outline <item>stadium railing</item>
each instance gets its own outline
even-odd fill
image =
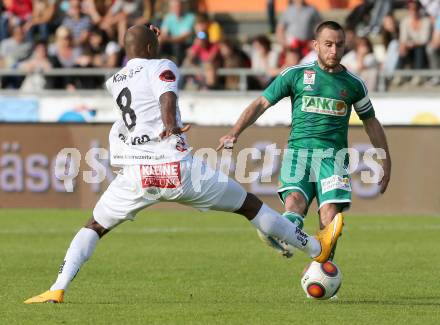
[[[112,75],[120,69],[81,68],[56,68],[47,71],[37,72],[45,76],[102,76],[109,79]],[[378,75],[378,92],[387,92],[387,80],[388,80],[394,77],[412,77],[416,76],[423,77],[440,77],[440,70],[414,70],[405,69],[401,70],[395,70],[392,75],[386,75],[380,72]],[[266,75],[262,72],[257,72],[254,70],[247,68],[221,68],[216,71],[219,76],[238,76],[239,78],[238,90],[243,92],[248,90],[248,77],[255,76],[261,76]],[[25,76],[30,74],[28,72],[11,69],[0,69],[0,77],[11,76]],[[182,76],[190,76],[202,74],[204,73],[203,68],[181,68],[180,71]]]
[[[47,71],[37,72],[45,76],[102,76],[106,78],[110,77],[121,69],[111,69],[89,68],[55,68]],[[259,73],[251,69],[243,68],[221,68],[216,71],[219,76],[238,76],[239,78],[238,91],[246,91],[248,88],[248,84],[247,77],[252,76],[261,76],[265,74],[263,72]],[[0,69],[0,77],[9,76],[25,76],[29,74],[28,72],[12,69]],[[181,76],[190,76],[202,74],[205,72],[200,68],[180,68]]]

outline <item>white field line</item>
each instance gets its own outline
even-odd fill
[[[253,231],[254,227],[242,227],[238,228],[224,227],[212,227],[202,228],[180,227],[164,228],[166,227],[150,227],[152,228],[144,227],[143,228],[129,229],[115,229],[110,233],[127,234],[148,234],[163,233],[161,234],[186,233],[220,233],[224,234],[233,233],[244,233]],[[359,231],[357,230],[370,232],[387,231],[409,231],[413,230],[434,231],[440,230],[440,224],[428,225],[419,225],[416,223],[412,224],[400,224],[378,225],[364,225],[354,226],[350,225],[344,227],[344,231]],[[70,231],[63,229],[53,229],[37,230],[29,228],[30,229],[0,229],[0,234],[11,235],[15,234],[19,235],[34,234],[42,235],[65,234],[71,235],[76,233],[80,228]],[[314,231],[308,230],[309,234],[312,235]]]
[[[412,224],[398,224],[392,225],[394,224],[384,225],[364,225],[352,227],[355,229],[358,229],[362,231],[412,231],[410,230],[417,231],[421,230],[426,231],[436,231],[440,230],[440,224],[426,225],[418,225],[416,222]]]
[[[110,233],[127,234],[149,234],[162,233],[166,234],[177,233],[241,233],[249,232],[253,227],[239,228],[224,228],[220,227],[204,228],[175,227],[173,228],[147,228],[125,229],[115,229]],[[22,235],[31,234],[39,234],[43,235],[48,234],[52,235],[55,234],[73,234],[77,231],[71,231],[52,229],[39,230],[27,229],[0,229],[0,234],[24,234]]]

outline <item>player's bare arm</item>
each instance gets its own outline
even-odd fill
[[[216,150],[221,150],[224,146],[225,143],[235,143],[238,137],[244,130],[255,122],[271,105],[268,100],[264,96],[260,96],[247,107],[242,114],[229,133],[219,139],[219,145]]]
[[[180,134],[189,130],[190,126],[186,125],[185,127],[181,128],[177,125],[176,114],[176,107],[177,97],[175,93],[170,91],[161,95],[159,99],[161,108],[161,115],[162,119],[165,129],[160,135],[161,139],[167,137],[173,134]]]
[[[383,128],[379,121],[374,117],[372,117],[363,121],[364,127],[369,138],[371,142],[375,148],[382,148],[386,154],[386,158],[382,161],[382,165],[384,173],[382,178],[379,183],[381,187],[381,193],[384,193],[386,190],[390,179],[391,169],[391,158],[390,154],[385,133]]]

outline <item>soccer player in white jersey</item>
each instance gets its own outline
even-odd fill
[[[110,78],[105,84],[121,111],[121,119],[114,124],[110,133],[111,164],[121,167],[121,171],[102,196],[94,208],[92,217],[73,239],[68,249],[56,280],[48,291],[24,301],[28,304],[49,302],[58,303],[63,302],[66,289],[81,267],[91,256],[99,239],[105,234],[124,221],[133,219],[138,211],[160,201],[171,201],[194,207],[200,210],[215,210],[233,212],[243,215],[258,229],[264,233],[281,239],[303,251],[318,262],[325,262],[342,231],[343,223],[342,217],[336,219],[327,227],[320,231],[314,236],[310,236],[259,200],[255,195],[248,193],[235,181],[226,177],[226,182],[219,181],[220,171],[212,171],[204,164],[203,169],[215,175],[209,179],[203,179],[194,167],[196,159],[191,155],[183,132],[187,130],[182,124],[177,103],[179,72],[174,63],[168,60],[157,59],[158,41],[156,34],[144,25],[137,25],[130,28],[125,35],[125,49],[129,60],[126,66]]]

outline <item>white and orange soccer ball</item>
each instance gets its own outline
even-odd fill
[[[323,264],[313,261],[304,270],[301,280],[301,286],[309,298],[324,300],[335,296],[341,285],[342,281],[342,274],[338,266],[334,262],[328,261]]]

